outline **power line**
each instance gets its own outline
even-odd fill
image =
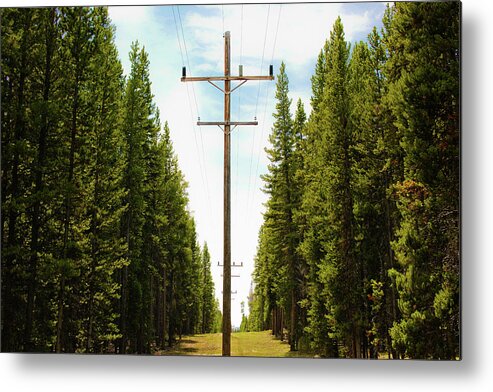
[[[276,46],[278,32],[279,28],[281,13],[282,8],[282,4],[280,4],[278,15],[278,17],[276,29],[274,40],[273,51],[272,50],[271,65],[273,62],[274,54]]]
[[[250,162],[249,179],[247,193],[247,208],[250,203],[250,193],[252,173],[253,157],[255,146],[256,134],[254,133],[252,140],[252,146],[250,158]],[[266,22],[266,27],[264,36],[264,40],[260,70],[262,70],[263,66],[265,51],[266,41],[269,23],[270,9],[270,5],[269,3],[268,8]],[[258,89],[256,102],[255,109],[255,117],[257,117],[258,103],[259,98],[260,94],[260,81],[258,84]]]
[[[239,150],[240,130],[239,126],[236,137],[236,184],[235,197],[236,203],[238,203],[239,181]],[[242,65],[242,52],[243,30],[243,3],[241,6],[240,36],[240,60],[239,64]],[[237,120],[241,119],[241,88],[238,93],[238,111]]]
[[[209,184],[207,172],[205,153],[205,149],[204,148],[202,132],[199,130],[200,141],[202,152],[203,165],[204,169],[205,180],[205,184],[209,207],[210,218],[212,218],[212,205],[210,197]],[[184,45],[187,62],[191,75],[192,74],[185,37],[181,18],[181,14],[178,5],[177,7],[178,15],[183,38]],[[194,85],[192,83],[192,91],[195,103],[197,114],[197,116],[200,120],[200,113],[197,101]],[[188,86],[187,91],[188,93]]]
[[[248,122],[231,122],[230,117],[231,113],[230,109],[231,93],[244,84],[247,80],[274,80],[272,73],[268,76],[232,76],[230,71],[231,69],[230,31],[224,33],[224,76],[219,77],[215,76],[203,77],[187,77],[185,72],[181,79],[183,82],[206,81],[210,83],[224,93],[224,121],[206,122],[198,123],[204,125],[213,125],[218,126],[222,129],[224,136],[224,220],[223,228],[224,230],[223,269],[223,316],[222,325],[223,329],[222,344],[222,356],[230,356],[231,348],[231,241],[231,175],[230,170],[231,138],[231,129],[239,125],[258,125],[258,121]],[[242,82],[231,90],[231,80],[237,80]],[[212,82],[220,81],[224,81],[224,90]]]
[[[222,15],[222,21],[223,33],[225,30],[224,15],[224,5],[221,5]]]
[[[206,190],[209,207],[209,214],[212,219],[212,206],[208,184],[207,171],[205,164],[205,154],[202,140],[202,136],[200,133],[202,148],[202,160],[201,158],[197,138],[197,131],[195,125],[191,99],[188,84],[187,87],[187,96],[189,105],[191,122],[194,135],[195,146],[197,152],[199,168],[201,176],[202,184],[203,188]],[[176,33],[181,55],[182,63],[184,63],[184,59],[180,36],[179,34],[175,12],[173,6],[172,8]],[[188,55],[186,47],[186,43],[184,35],[183,36],[183,44],[185,49],[187,62],[190,69],[190,65]],[[183,27],[182,26],[180,12],[177,6],[178,15],[179,15],[182,34],[183,34]],[[199,112],[194,90],[193,92],[195,99],[196,108],[197,112],[197,116],[199,116]]]
[[[176,6],[180,23],[181,31],[182,32],[183,40],[185,51],[187,62],[188,67],[191,75],[192,74],[193,74],[191,69],[186,42],[181,18],[181,14],[179,8],[179,6]],[[193,84],[192,85],[192,89],[194,97],[198,117],[200,117],[200,114],[197,102],[195,91]]]
[[[279,8],[278,17],[273,47],[271,60],[271,64],[273,64],[274,55],[276,46],[277,38],[279,28],[281,13],[282,3]],[[258,174],[259,164],[261,151],[261,144],[259,152],[257,159],[257,163],[256,170],[254,178],[254,186],[252,192],[252,207],[255,199],[255,191]],[[265,129],[265,124],[266,112],[269,90],[267,87],[266,101],[265,99],[264,110],[262,127],[261,136],[261,140],[262,142]]]
[[[266,22],[266,27],[264,36],[264,40],[262,56],[260,69],[260,73],[263,67],[264,57],[265,51],[266,41],[268,30],[269,23],[270,9],[270,5],[269,3],[268,8]],[[257,116],[257,111],[258,103],[260,92],[260,82],[259,80],[258,86],[258,90],[256,103],[255,112],[255,116]]]
[[[181,42],[179,35],[176,18],[174,8],[172,7],[173,16],[174,18],[175,28],[177,36],[178,46],[179,44],[180,53],[182,61],[182,64],[185,64],[182,47]]]

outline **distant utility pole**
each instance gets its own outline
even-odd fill
[[[183,66],[181,82],[185,82],[206,81],[224,93],[224,122],[201,122],[199,117],[198,125],[217,125],[223,130],[224,134],[224,247],[223,256],[224,260],[223,271],[223,313],[222,336],[222,356],[231,356],[231,233],[230,178],[230,140],[231,126],[235,127],[241,125],[258,125],[258,121],[248,122],[230,122],[230,94],[249,80],[274,80],[272,64],[269,68],[269,76],[243,76],[243,72],[242,65],[239,66],[239,76],[231,76],[230,68],[231,64],[230,49],[230,31],[224,33],[224,76],[202,77],[186,77],[186,68]],[[224,90],[213,82],[215,81],[224,81]],[[231,90],[231,81],[239,81],[240,83]]]

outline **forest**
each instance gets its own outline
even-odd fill
[[[342,20],[337,19],[319,55],[312,79],[311,113],[308,117],[300,100],[293,117],[289,95],[288,64],[282,64],[277,77],[275,121],[270,136],[268,173],[263,178],[268,200],[259,236],[254,275],[255,289],[249,299],[250,315],[243,317],[242,330],[258,331],[271,329],[274,336],[288,342],[292,351],[302,351],[324,357],[379,358],[460,359],[460,2],[398,2],[386,8],[381,30],[373,28],[366,42],[346,42]]]
[[[125,78],[114,41],[114,28],[104,7],[1,9],[2,169],[1,175],[2,309],[1,352],[152,353],[156,350],[171,346],[184,334],[215,332],[221,327],[221,317],[210,270],[210,255],[206,244],[198,244],[194,220],[188,209],[187,185],[174,152],[167,123],[162,124],[151,91],[148,54],[136,41],[130,49],[131,73]]]
[[[258,238],[252,289],[240,330],[264,340],[269,333],[298,356],[337,358],[398,359],[461,359],[460,156],[460,2],[398,2],[387,5],[381,28],[370,30],[366,40],[354,43],[346,40],[341,17],[327,27],[327,39],[321,47],[311,79],[310,111],[306,110],[300,98],[293,104],[289,89],[289,63],[281,63],[276,78],[274,122],[265,151],[270,162],[262,180],[267,199]],[[131,72],[125,76],[115,43],[115,31],[105,7],[62,7],[54,8],[3,8],[1,15],[1,352],[25,352],[149,354],[175,349],[184,335],[220,333],[222,320],[211,271],[211,258],[207,243],[200,244],[187,193],[188,186],[172,144],[168,122],[162,122],[151,88],[148,52],[136,40],[129,49]]]

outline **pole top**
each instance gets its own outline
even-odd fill
[[[225,37],[230,37],[230,31],[226,31],[224,34]]]

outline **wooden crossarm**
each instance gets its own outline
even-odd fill
[[[234,126],[241,126],[254,125],[258,125],[258,121],[244,122],[206,122],[198,121],[197,124],[199,126],[223,126],[227,125]]]
[[[268,80],[266,81],[274,80],[274,76],[212,76],[210,77],[182,77],[181,80],[183,82],[209,81],[237,81],[258,80]]]

